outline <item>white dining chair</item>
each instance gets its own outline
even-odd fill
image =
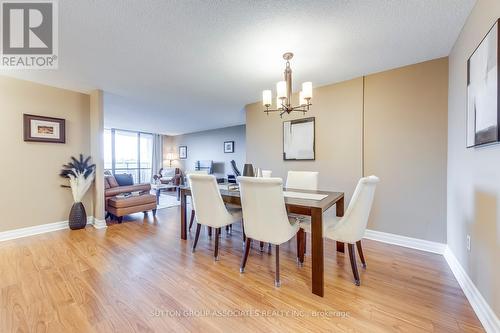
[[[376,185],[379,181],[379,177],[373,176],[361,178],[358,183],[355,190],[346,212],[343,217],[336,218],[332,217],[323,222],[324,237],[329,238],[337,242],[348,243],[349,256],[356,286],[360,285],[359,273],[357,268],[354,244],[356,244],[363,267],[366,268],[366,263],[362,249],[361,240],[363,237],[367,226],[368,220],[374,197]],[[307,232],[311,232],[311,221],[300,221],[300,228]]]
[[[193,207],[196,212],[196,217],[197,225],[195,238],[192,250],[194,253],[199,237],[201,226],[202,224],[215,229],[215,243],[214,258],[218,261],[218,251],[220,228],[231,224],[241,220],[241,210],[228,211],[222,199],[215,176],[211,175],[191,174],[188,176],[190,184]]]
[[[208,175],[208,171],[206,170],[189,170],[191,171],[186,171],[186,184],[190,188],[189,175],[200,174],[204,175]],[[190,221],[188,229],[190,231],[194,221],[195,215],[195,211],[193,207],[192,205],[192,207]]]
[[[276,288],[280,286],[279,263],[279,246],[294,237],[299,229],[299,225],[295,219],[289,219],[287,213],[283,193],[282,182],[282,178],[268,178],[238,177],[243,214],[243,220],[246,236],[246,240],[245,249],[240,268],[240,272],[244,272],[250,249],[252,240],[266,242],[275,245],[276,252],[275,256],[276,260],[275,283]]]
[[[305,171],[288,171],[286,185],[286,189],[309,190],[313,191],[318,190],[318,186],[319,172]],[[306,249],[306,240],[307,236],[302,228],[300,229],[296,237],[297,241],[297,262],[299,265],[303,265],[304,257]],[[289,214],[289,218],[295,218],[299,221],[310,221],[311,220],[310,216],[301,215],[297,214]]]
[[[270,170],[262,170],[262,177],[265,178],[271,178],[272,174],[272,171]]]
[[[318,190],[318,184],[319,172],[305,171],[288,171],[287,175],[286,188],[289,189],[314,190]]]

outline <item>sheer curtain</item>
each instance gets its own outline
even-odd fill
[[[153,134],[153,149],[152,170],[152,176],[158,174],[159,170],[162,168],[163,164],[163,136],[159,134]]]

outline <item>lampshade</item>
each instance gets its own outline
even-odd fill
[[[168,160],[168,161],[176,159],[175,156],[175,154],[171,152],[170,152],[166,154],[166,160]]]
[[[277,88],[277,97],[280,98],[286,98],[287,96],[286,81],[279,81],[276,86]]]
[[[270,106],[272,103],[272,94],[271,90],[264,90],[263,93],[263,105],[266,106]]]
[[[299,105],[304,106],[308,104],[307,100],[304,97],[304,92],[302,91],[300,91],[299,96]]]
[[[276,108],[278,109],[282,109],[283,107],[282,98],[281,100],[278,96],[276,99]]]
[[[302,85],[303,97],[304,99],[311,98],[312,98],[312,82],[304,82]]]

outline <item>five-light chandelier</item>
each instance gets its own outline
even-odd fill
[[[286,66],[284,72],[284,81],[279,81],[276,85],[277,94],[276,101],[276,109],[270,109],[272,102],[272,94],[271,90],[263,90],[263,105],[266,109],[264,111],[267,115],[270,112],[280,112],[280,118],[286,113],[289,114],[294,111],[304,113],[308,111],[311,105],[312,93],[312,82],[304,82],[302,85],[302,89],[299,94],[299,105],[293,106],[291,102],[292,90],[292,72],[289,61],[293,58],[293,53],[287,52],[282,56],[286,61]]]

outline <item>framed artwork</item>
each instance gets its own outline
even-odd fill
[[[187,146],[179,146],[179,159],[187,159]]]
[[[288,121],[283,121],[283,160],[287,161],[294,160],[315,160],[315,117],[301,119]]]
[[[65,143],[65,119],[56,118],[41,116],[27,114],[23,114],[24,141],[31,142]]]
[[[224,144],[224,153],[234,153],[234,141],[225,141]]]
[[[467,148],[488,144],[496,143],[500,141],[500,107],[498,90],[500,86],[499,81],[499,35],[499,21],[497,20],[493,26],[467,61],[467,114],[466,119],[467,125],[466,142]]]

